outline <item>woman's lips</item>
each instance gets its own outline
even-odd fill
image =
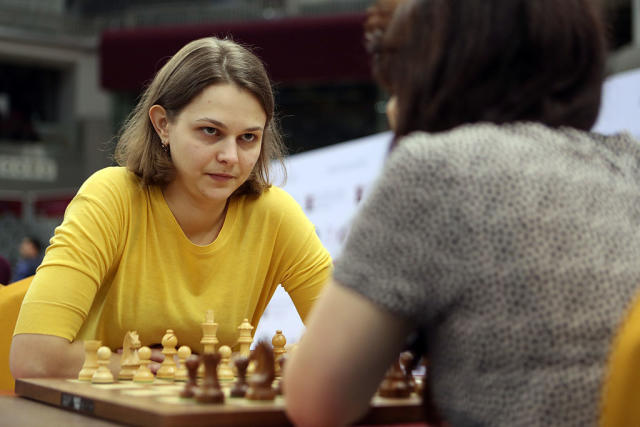
[[[220,181],[228,181],[234,178],[233,177],[232,175],[224,174],[208,174],[213,180]]]

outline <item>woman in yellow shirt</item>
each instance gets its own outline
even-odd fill
[[[96,171],[82,186],[67,209],[63,223],[58,228],[24,300],[14,334],[11,351],[11,369],[14,377],[76,376],[83,362],[83,340],[97,339],[113,349],[120,347],[126,330],[137,330],[143,344],[159,343],[166,328],[174,329],[179,341],[198,352],[201,335],[200,324],[207,309],[215,310],[220,344],[235,345],[238,325],[247,317],[255,326],[279,283],[283,285],[304,320],[331,271],[331,260],[310,223],[294,200],[282,190],[270,185],[269,164],[283,159],[283,147],[274,119],[274,101],[271,86],[263,65],[250,51],[231,41],[207,38],[187,43],[157,74],[123,128],[115,153],[119,166]]]

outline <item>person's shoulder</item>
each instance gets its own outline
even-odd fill
[[[435,152],[444,150],[449,153],[458,151],[462,153],[471,153],[476,152],[478,147],[500,151],[506,146],[517,147],[535,140],[545,140],[561,138],[562,133],[538,123],[528,122],[519,122],[508,124],[498,124],[482,122],[471,124],[461,125],[449,130],[435,133],[419,132],[414,132],[399,140],[398,147],[411,154],[416,155]]]
[[[295,200],[288,192],[281,188],[273,185],[271,185],[258,195],[249,195],[243,196],[245,203],[252,205],[255,208],[259,208],[268,210],[274,208],[280,209],[283,207],[292,206],[299,206]]]
[[[489,166],[507,169],[520,166],[524,163],[536,162],[544,159],[561,158],[567,145],[572,145],[577,138],[586,141],[594,140],[588,132],[571,129],[558,129],[534,122],[515,122],[507,124],[479,123],[462,125],[447,131],[435,133],[415,132],[399,140],[398,145],[393,154],[409,164],[417,162],[444,164],[466,170],[481,168]]]
[[[126,185],[136,184],[139,183],[138,177],[130,171],[124,167],[118,166],[110,166],[96,171],[88,177],[84,184],[102,183],[106,183]]]
[[[245,195],[238,197],[236,202],[239,207],[239,212],[249,215],[252,218],[259,218],[263,221],[266,221],[278,223],[284,220],[287,221],[304,216],[304,212],[296,200],[285,190],[276,186],[272,185],[258,195]]]
[[[87,195],[92,194],[104,200],[109,199],[114,200],[129,199],[136,194],[141,193],[142,187],[140,179],[133,173],[124,167],[113,166],[101,169],[95,172],[88,178],[87,178],[78,191],[79,195]]]

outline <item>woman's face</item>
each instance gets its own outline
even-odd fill
[[[166,187],[165,194],[179,194],[187,197],[197,204],[225,203],[231,194],[247,180],[253,170],[260,155],[263,135],[267,116],[259,101],[249,92],[232,84],[214,84],[206,88],[195,98],[172,120],[165,119],[164,126],[162,120],[156,121],[153,114],[160,115],[164,109],[158,105],[151,108],[150,115],[158,131],[157,122],[165,129],[164,135],[159,131],[161,138],[169,143],[171,158],[176,170],[176,178]],[[158,106],[157,112],[152,111]]]

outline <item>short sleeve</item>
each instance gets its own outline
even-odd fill
[[[333,265],[330,255],[319,239],[314,226],[294,199],[282,190],[278,189],[282,194],[279,208],[283,210],[282,222],[279,228],[277,238],[280,249],[279,254],[282,265],[280,276],[282,286],[290,296],[301,318],[304,322],[313,305],[330,277]]]
[[[72,341],[86,318],[98,290],[104,278],[112,267],[118,251],[121,235],[125,230],[126,195],[126,171],[121,168],[109,168],[98,172],[89,178],[82,186],[67,208],[63,222],[55,231],[42,263],[24,299],[14,334],[27,333],[36,333],[60,336]]]

